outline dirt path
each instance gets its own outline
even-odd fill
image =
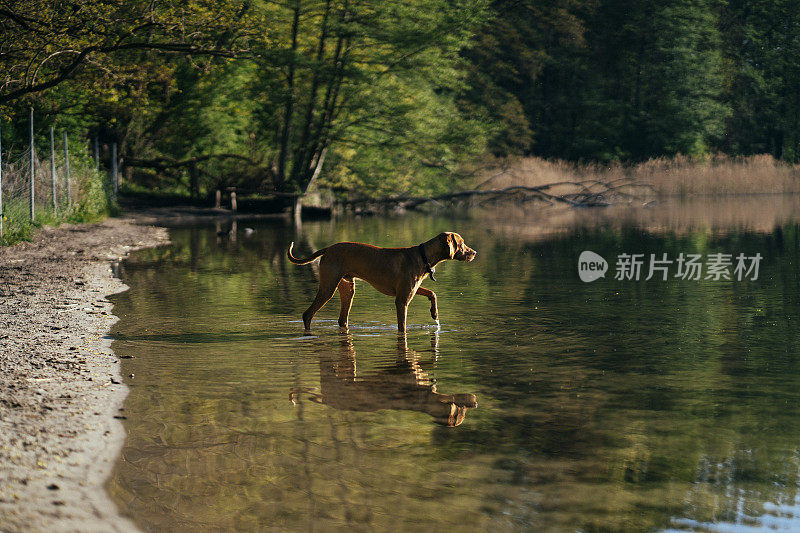
[[[130,219],[111,219],[99,224],[44,228],[33,242],[0,249],[0,531],[135,531],[133,524],[120,516],[103,487],[124,440],[124,431],[117,417],[124,416],[121,406],[127,392],[120,375],[119,361],[110,350],[111,340],[105,336],[115,320],[106,296],[127,288],[112,274],[112,265],[132,250],[168,242],[165,229],[135,224]]]

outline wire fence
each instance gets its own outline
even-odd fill
[[[66,133],[59,140],[51,128],[49,150],[40,151],[30,147],[13,153],[0,147],[0,244],[8,244],[29,238],[37,225],[57,223],[67,221],[84,221],[99,213],[108,211],[113,201],[113,189],[110,178],[107,174],[96,169],[88,153],[72,153]]]

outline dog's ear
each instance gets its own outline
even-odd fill
[[[449,249],[448,256],[451,259],[453,259],[457,250],[457,243],[453,233],[449,232],[444,232],[443,234],[445,242],[445,247]]]

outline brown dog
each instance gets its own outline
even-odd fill
[[[423,280],[434,273],[434,267],[441,261],[452,259],[470,262],[476,257],[476,251],[466,246],[463,238],[456,233],[445,232],[422,244],[407,248],[382,248],[366,244],[349,242],[338,243],[322,249],[302,260],[292,256],[293,242],[286,253],[290,261],[299,265],[307,264],[322,256],[319,266],[319,287],[315,299],[303,315],[304,328],[309,331],[312,318],[330,299],[338,287],[341,299],[341,309],[338,322],[340,326],[346,327],[355,289],[355,278],[363,279],[383,294],[394,296],[397,311],[398,331],[406,332],[406,317],[408,304],[416,293],[421,294],[431,301],[431,317],[438,322],[438,312],[436,296],[433,292],[420,286]]]

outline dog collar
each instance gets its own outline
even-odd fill
[[[434,281],[436,281],[434,274],[434,270],[431,266],[428,260],[424,249],[424,245],[421,243],[418,247],[422,258],[430,277]]]

